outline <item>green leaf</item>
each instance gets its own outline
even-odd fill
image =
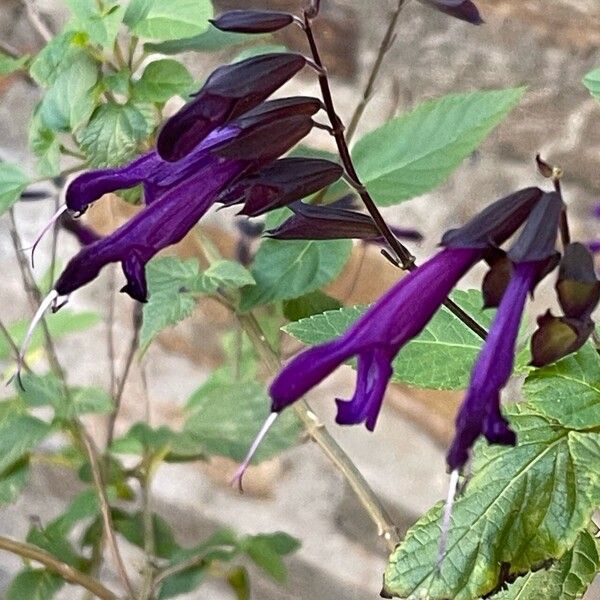
[[[93,489],[87,489],[76,496],[62,514],[45,526],[45,531],[50,535],[57,538],[65,538],[73,529],[80,522],[87,519],[94,518],[99,514],[100,508],[97,492]],[[112,487],[107,487],[107,492],[110,502],[116,498]]]
[[[113,519],[115,530],[121,534],[131,543],[141,548],[144,548],[145,541],[143,516],[141,512],[127,513],[123,511],[116,510],[114,511]],[[179,546],[176,542],[170,526],[163,518],[156,514],[152,514],[155,555],[161,558],[170,558],[175,552],[179,550]]]
[[[162,59],[150,63],[145,69],[141,78],[134,84],[133,93],[135,98],[143,101],[154,102],[165,102],[175,95],[179,95],[183,96],[190,92],[194,86],[194,79],[185,66],[179,62],[171,59]]]
[[[230,372],[216,371],[207,382],[188,399],[189,414],[183,430],[190,432],[204,447],[209,454],[225,456],[238,462],[243,460],[251,444],[270,412],[270,400],[265,386],[255,380],[245,380],[235,381],[229,376]],[[255,464],[273,457],[296,443],[301,427],[292,411],[282,413],[259,448],[253,460]]]
[[[39,111],[40,106],[39,104],[33,115],[29,128],[29,145],[33,153],[36,157],[36,172],[40,175],[46,177],[53,177],[59,174],[60,170],[60,159],[61,157],[60,144],[55,132],[44,126]]]
[[[492,596],[493,600],[577,600],[582,597],[600,568],[599,541],[588,532],[584,530],[579,536],[573,548],[566,553],[563,557],[549,568],[530,573],[518,579],[504,590]]]
[[[128,24],[134,22],[130,27],[134,34],[143,37],[161,40],[173,40],[197,35],[207,30],[209,25],[208,20],[213,14],[211,0],[170,0],[167,4],[162,0],[150,0],[147,5],[136,2],[134,9],[128,10],[127,19]]]
[[[7,592],[6,600],[51,600],[64,584],[64,581],[58,576],[44,569],[25,569],[18,574],[13,580]]]
[[[0,162],[0,215],[7,211],[11,206],[17,202],[21,194],[29,183],[29,179],[21,169],[15,165],[4,162]]]
[[[107,49],[112,49],[114,43],[121,23],[125,13],[125,7],[113,2],[104,4],[101,9],[97,0],[65,0],[73,16],[73,24],[75,29],[85,32],[89,37],[91,43],[95,44]]]
[[[241,309],[245,311],[261,304],[265,304],[278,300],[285,300],[297,298],[322,287],[337,277],[345,265],[350,255],[352,244],[350,240],[332,241],[285,241],[270,239],[264,239],[261,244],[255,258],[251,271],[257,286],[245,288],[242,295]]]
[[[74,62],[80,61],[87,56],[84,47],[87,42],[87,37],[85,34],[73,31],[66,31],[51,39],[48,43],[38,54],[33,61],[29,70],[31,76],[40,86],[48,87],[55,83],[60,73],[70,68]]]
[[[586,344],[580,351],[567,357],[552,365],[532,371],[527,378],[523,390],[526,397],[539,412],[549,418],[559,420],[562,425],[574,429],[586,429],[598,420],[600,409],[600,357],[591,344]]]
[[[352,152],[356,167],[364,183],[377,203],[383,206],[393,205],[422,194],[441,184],[464,159],[469,156],[493,129],[520,100],[525,88],[453,94],[423,103],[411,112],[386,123],[357,142]]]
[[[0,76],[5,76],[17,71],[21,69],[25,66],[29,59],[29,55],[24,56],[16,58],[11,57],[1,52],[0,53]]]
[[[584,77],[583,82],[585,86],[596,99],[600,100],[600,68],[594,70],[590,72]]]
[[[102,105],[96,109],[86,127],[81,130],[76,136],[78,143],[88,159],[90,167],[103,167],[121,165],[136,155],[140,143],[148,137],[151,132],[146,116],[135,106],[131,104],[122,105],[111,102]]]
[[[58,312],[47,316],[46,321],[48,326],[49,332],[54,339],[59,339],[69,334],[87,330],[101,322],[100,316],[96,313],[88,312],[77,313],[69,309],[65,308]],[[8,330],[17,346],[21,345],[23,341],[29,325],[29,319],[22,319],[8,326]],[[38,327],[32,338],[29,347],[29,352],[34,352],[42,346],[43,342],[43,333]],[[11,349],[4,337],[0,334],[0,359],[8,359],[11,354]]]
[[[88,56],[84,54],[76,58],[68,67],[61,70],[53,84],[47,92],[42,101],[40,108],[40,115],[42,122],[45,127],[55,131],[72,132],[85,125],[91,116],[97,104],[97,94],[93,89],[98,80],[98,64]]]
[[[472,600],[490,592],[501,583],[502,564],[506,566],[506,576],[518,575],[537,567],[546,560],[559,558],[573,546],[579,532],[586,528],[595,509],[600,503],[600,472],[589,468],[600,461],[600,415],[596,417],[595,430],[584,432],[571,430],[538,413],[532,405],[524,403],[505,407],[504,411],[518,437],[518,445],[514,448],[478,443],[475,453],[474,474],[463,493],[455,503],[445,559],[439,577],[436,570],[436,556],[440,533],[442,504],[438,504],[410,529],[404,541],[392,554],[385,576],[385,588],[389,593],[402,597],[419,597],[427,592],[430,599]]]
[[[211,25],[206,31],[196,36],[157,43],[146,43],[143,48],[148,52],[156,52],[169,55],[192,51],[204,53],[209,52],[217,52],[235,46],[239,46],[246,43],[266,38],[266,36],[261,36],[246,34],[241,34],[221,31]]]
[[[29,466],[29,461],[26,459],[16,463],[13,467],[6,471],[4,473],[0,479],[0,505],[8,504],[14,502],[27,483],[29,478],[30,471]]]
[[[291,321],[298,321],[314,315],[320,314],[326,311],[339,310],[342,306],[339,301],[327,295],[319,290],[318,290],[295,299],[289,300],[284,302],[283,309],[284,316]]]
[[[0,473],[3,473],[12,467],[35,449],[40,442],[50,433],[51,429],[49,425],[43,421],[28,415],[17,415],[12,417],[7,418],[0,423]]]
[[[247,570],[243,567],[237,567],[231,570],[230,570],[227,576],[227,581],[236,595],[236,600],[250,600],[251,597],[250,592],[250,583]]]
[[[205,271],[200,273],[197,259],[182,260],[171,256],[153,260],[148,265],[146,271],[150,298],[143,308],[143,322],[140,338],[140,347],[144,351],[156,335],[164,328],[176,324],[191,314],[196,304],[197,295],[214,293],[219,287],[236,288],[252,284],[254,280],[249,272],[242,266],[231,261],[216,261]]]
[[[166,578],[161,585],[160,592],[158,596],[159,600],[165,600],[189,593],[195,590],[204,580],[207,569],[207,565],[203,565],[198,567],[193,567]]]
[[[393,380],[428,389],[465,389],[468,385],[473,365],[483,343],[482,339],[465,326],[461,321],[446,309],[442,308],[437,312],[421,334],[407,344],[399,353],[393,363]],[[344,333],[365,311],[366,307],[355,306],[327,312],[309,317],[286,325],[283,330],[306,344],[312,345],[328,341]],[[482,296],[478,290],[461,291],[457,290],[451,296],[454,301],[484,327],[488,327],[493,319],[494,311],[482,310]]]
[[[284,583],[287,577],[287,569],[281,557],[295,551],[300,547],[300,543],[294,538],[282,532],[278,532],[274,534],[262,534],[254,536],[247,536],[242,542],[242,548],[253,561],[277,582]]]
[[[129,28],[133,27],[144,19],[145,19],[154,0],[130,0],[124,16],[123,21]]]

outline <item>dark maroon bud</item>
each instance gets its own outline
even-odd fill
[[[277,31],[286,27],[294,21],[293,15],[288,13],[275,11],[243,10],[232,10],[221,15],[215,19],[209,20],[216,28],[226,32],[244,33],[248,34],[261,33],[268,33]]]
[[[552,166],[548,163],[542,159],[540,154],[536,154],[536,162],[538,170],[542,176],[549,179],[552,178],[554,171]]]
[[[240,214],[255,217],[276,208],[288,205],[296,201],[306,197],[335,182],[341,177],[343,170],[341,166],[328,160],[301,158],[285,158],[277,161],[258,172],[240,181],[237,186],[238,200],[245,202]]]
[[[532,187],[518,191],[491,204],[462,227],[445,232],[440,245],[447,247],[464,248],[486,248],[492,245],[497,245],[512,235],[525,221],[535,205],[539,202],[543,195],[543,191],[536,187]]]
[[[544,193],[542,197],[532,210],[528,218],[522,233],[515,244],[511,248],[508,253],[508,258],[514,263],[533,262],[544,261],[556,256],[556,242],[563,203],[560,195],[556,192]]]
[[[494,249],[486,258],[490,268],[483,281],[482,288],[484,303],[484,308],[497,308],[507,288],[513,273],[513,266],[503,250]]]
[[[556,288],[560,305],[567,317],[580,319],[589,318],[600,300],[600,282],[596,277],[593,258],[590,252],[582,243],[572,243],[566,246],[560,265],[559,274]]]
[[[308,134],[312,128],[313,122],[311,118],[305,115],[299,115],[276,121],[258,124],[243,130],[236,138],[227,141],[211,150],[212,154],[225,158],[255,162],[271,161],[290,149]]]
[[[439,11],[461,20],[468,22],[475,25],[479,25],[484,23],[478,10],[476,5],[470,0],[418,0],[421,2]]]
[[[303,115],[312,116],[318,112],[322,107],[321,101],[312,97],[306,97],[298,96],[264,102],[257,107],[249,111],[235,121],[237,125],[243,128],[247,128],[259,123],[263,123],[270,122],[288,117]]]
[[[589,318],[579,319],[574,319],[567,317],[554,317],[550,311],[538,318],[538,328],[532,337],[531,344],[532,359],[531,366],[540,367],[553,363],[570,354],[580,349],[594,331],[594,324]]]
[[[363,239],[372,240],[378,238],[381,234],[370,216],[330,205],[313,205],[297,202],[290,206],[295,214],[275,229],[267,231],[266,235],[272,238],[290,240],[302,240],[306,239],[321,240],[344,239]]]
[[[311,0],[310,5],[306,10],[305,8],[305,13],[304,13],[308,19],[313,19],[317,17],[319,13],[320,9],[320,0]]]
[[[157,149],[162,159],[175,162],[186,155],[215,128],[253,109],[296,74],[306,63],[306,59],[299,54],[287,53],[269,53],[218,68],[211,74],[202,88],[191,101],[165,123],[158,137]]]

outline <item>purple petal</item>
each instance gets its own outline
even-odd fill
[[[477,7],[471,0],[421,0],[419,1],[439,11],[459,19],[475,25],[479,25],[484,23]]]
[[[216,28],[226,32],[231,32],[252,34],[257,33],[270,33],[284,28],[293,22],[294,17],[289,13],[274,11],[246,10],[233,10],[220,15],[218,18],[209,20]]]
[[[363,351],[358,357],[356,390],[351,400],[336,399],[337,409],[336,423],[345,425],[365,423],[368,430],[373,431],[377,420],[387,386],[393,372],[391,364],[392,358],[385,349],[375,347],[371,350]]]
[[[515,346],[520,322],[526,299],[536,280],[539,267],[535,262],[521,263],[515,267],[514,274],[503,297],[483,348],[474,367],[469,389],[457,416],[455,437],[446,458],[451,470],[460,469],[468,460],[470,449],[478,437],[483,434],[490,442],[497,443],[514,444],[516,439],[500,412],[500,393],[510,377],[513,369]]]
[[[126,293],[132,298],[141,302],[146,302],[147,298],[147,285],[145,273],[145,263],[136,251],[132,250],[122,261],[122,266],[127,282],[127,283],[120,291]]]

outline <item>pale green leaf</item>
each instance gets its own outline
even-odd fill
[[[229,32],[224,32],[211,25],[206,31],[198,35],[186,38],[173,40],[157,43],[146,43],[143,48],[149,52],[156,52],[169,55],[192,51],[204,53],[207,52],[217,52],[228,48],[242,45],[248,43],[266,39],[267,36],[252,34],[241,34]],[[149,2],[149,0],[140,0],[142,1]]]
[[[82,60],[86,55],[84,47],[87,41],[87,35],[73,31],[66,31],[51,39],[48,43],[36,56],[31,65],[29,71],[32,78],[41,86],[48,87],[55,83],[56,79],[62,71],[69,69],[74,62]]]
[[[60,170],[60,160],[61,156],[60,147],[60,143],[55,132],[44,126],[39,113],[39,105],[32,117],[29,129],[29,145],[33,153],[36,157],[36,170],[39,175],[46,177],[53,177],[59,174]]]
[[[0,505],[8,504],[14,502],[25,486],[28,481],[30,472],[28,460],[24,460],[17,463],[0,477]]]
[[[238,263],[226,260],[220,260],[213,263],[200,275],[198,280],[193,287],[194,291],[204,291],[208,293],[214,292],[218,287],[233,288],[240,288],[255,283],[253,276],[248,270]]]
[[[505,576],[517,575],[537,567],[546,560],[559,558],[573,546],[579,532],[586,528],[595,509],[600,503],[600,472],[589,467],[600,462],[600,417],[595,420],[596,431],[581,432],[568,429],[536,412],[533,406],[524,403],[505,407],[504,411],[519,439],[515,448],[479,443],[475,452],[474,473],[465,490],[455,503],[445,559],[439,577],[436,571],[436,557],[441,528],[441,503],[432,509],[409,530],[405,539],[392,555],[385,576],[385,588],[391,594],[401,597],[419,597],[427,591],[429,600],[473,600],[497,588],[501,582],[502,565],[507,565]]]
[[[600,100],[600,67],[590,72],[584,77],[583,82],[586,87],[590,92],[596,99]]]
[[[171,59],[162,59],[150,63],[144,71],[140,80],[135,83],[133,90],[135,98],[139,100],[151,102],[165,102],[175,95],[186,95],[194,86],[194,79],[185,66],[179,62]]]
[[[524,93],[524,88],[454,94],[423,103],[411,112],[386,123],[357,142],[352,152],[356,167],[364,183],[377,203],[384,206],[396,204],[427,192],[442,183],[464,159],[468,157],[518,102]]]
[[[114,43],[125,13],[125,7],[115,2],[103,3],[102,8],[96,0],[65,0],[73,16],[72,24],[74,29],[85,32],[89,37],[90,42],[103,48],[112,49]]]
[[[87,157],[91,167],[103,167],[119,165],[135,156],[139,145],[152,132],[145,115],[134,105],[129,104],[121,105],[112,102],[104,104],[97,108],[86,127],[77,133],[77,140]]]
[[[16,58],[12,57],[0,52],[0,76],[5,76],[10,74],[23,68],[29,59],[30,58],[28,55]]]
[[[162,0],[151,0],[147,6],[142,6],[140,11],[134,15],[133,10],[129,11],[128,22],[136,22],[131,28],[133,33],[142,37],[160,40],[171,40],[194,36],[200,34],[208,29],[208,19],[213,16],[212,3],[208,0],[170,0],[166,2]]]
[[[579,535],[573,548],[568,551],[562,558],[550,567],[531,573],[519,578],[506,589],[492,596],[493,600],[577,600],[582,597],[600,569],[599,540],[586,531]]]
[[[42,100],[40,111],[40,116],[45,127],[57,131],[74,131],[87,122],[91,116],[97,103],[97,94],[93,89],[98,79],[98,67],[95,61],[85,54],[78,57],[66,68],[60,72]]]
[[[4,162],[0,162],[0,216],[9,209],[13,204],[17,202],[21,194],[29,183],[29,179],[21,169],[15,165]]]
[[[59,576],[44,569],[25,569],[18,574],[13,580],[7,592],[6,600],[51,600],[64,584],[64,582]]]
[[[9,417],[0,423],[0,473],[4,472],[27,455],[36,448],[39,443],[49,434],[51,429],[48,424],[36,418],[26,415],[16,415],[11,418]]]
[[[243,290],[241,309],[248,310],[257,305],[270,303],[276,300],[286,300],[299,297],[327,285],[340,274],[350,255],[352,244],[350,240],[332,241],[288,241],[265,239],[260,246],[251,269],[256,285]]]

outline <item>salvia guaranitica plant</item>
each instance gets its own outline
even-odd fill
[[[0,163],[0,211],[7,211],[11,238],[25,289],[36,311],[29,325],[0,323],[0,359],[13,361],[12,391],[0,410],[0,503],[14,502],[24,490],[35,458],[72,468],[81,484],[62,514],[46,523],[33,518],[25,542],[0,535],[0,549],[27,559],[7,590],[7,598],[53,598],[68,582],[99,598],[164,599],[202,591],[205,575],[221,578],[239,599],[251,597],[247,558],[280,584],[286,579],[285,558],[303,542],[280,531],[244,536],[224,527],[189,548],[181,545],[152,502],[154,475],[163,464],[206,461],[221,455],[239,466],[232,479],[240,487],[250,465],[276,456],[298,442],[302,427],[349,484],[391,552],[381,593],[384,597],[473,600],[477,598],[572,600],[582,596],[600,567],[600,547],[593,514],[600,504],[600,360],[594,315],[600,298],[595,239],[572,239],[562,170],[538,154],[529,186],[481,199],[482,209],[447,230],[433,256],[418,262],[407,245],[423,241],[424,223],[390,221],[380,209],[427,193],[446,180],[521,99],[523,88],[457,93],[423,103],[410,112],[380,124],[351,144],[405,9],[452,23],[467,35],[485,19],[471,0],[419,0],[423,7],[397,0],[361,101],[347,124],[336,108],[335,92],[317,40],[327,2],[300,0],[291,12],[242,8],[215,15],[210,0],[67,2],[72,17],[61,32],[53,33],[30,11],[31,23],[46,42],[35,56],[0,54],[0,73],[22,75],[43,90],[28,132],[38,176],[29,178],[16,164]],[[402,537],[377,495],[304,398],[348,362],[356,371],[353,394],[335,400],[335,425],[362,425],[374,432],[394,381],[426,389],[463,390],[452,439],[447,445],[448,494]],[[155,358],[144,354],[157,335],[190,315],[200,298],[213,297],[234,317],[236,333],[224,337],[225,361],[188,400],[178,429],[139,421],[120,432],[118,421],[130,370],[151,368]],[[73,386],[54,346],[58,336],[92,326],[98,318],[63,307],[105,273],[132,301],[132,332],[123,373],[116,373],[113,291],[99,301],[108,306],[109,390]],[[325,291],[357,252],[361,266],[368,248],[382,251],[376,260],[396,266],[396,282],[369,306],[353,306]],[[27,249],[18,230],[18,200],[39,206],[51,198],[55,214]],[[197,83],[182,62],[167,55],[222,50],[222,63]],[[124,201],[132,204],[125,220],[101,234],[97,228],[99,209]],[[232,258],[224,259],[220,238],[208,237],[202,226],[209,212],[228,224]],[[290,27],[303,33],[303,45],[292,50],[261,45]],[[36,283],[34,253],[51,236],[50,268],[42,283]],[[64,265],[56,258],[65,230],[80,248]],[[191,240],[201,260],[177,257],[181,242]],[[600,72],[592,71],[583,82],[600,99]],[[309,346],[289,356],[283,335],[291,336]],[[123,559],[123,539],[138,549],[139,563]],[[102,434],[81,420],[90,413],[105,419]],[[330,135],[330,147],[315,149],[315,129]],[[307,88],[311,79],[319,93],[293,95],[293,86]],[[165,106],[174,95],[185,101],[178,111]],[[391,498],[411,492],[388,482]],[[465,275],[478,284],[468,291],[458,289]],[[50,192],[31,185],[37,181],[49,180]],[[46,357],[49,371],[40,374],[39,357]],[[42,444],[52,433],[61,443]]]

